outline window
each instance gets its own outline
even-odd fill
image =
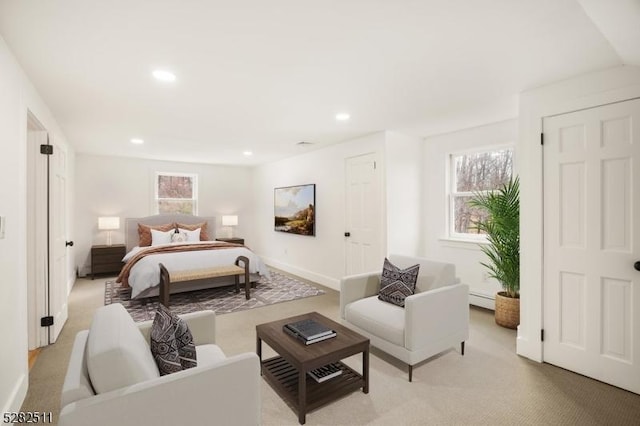
[[[508,183],[512,176],[513,162],[513,150],[509,148],[501,148],[488,151],[454,154],[450,155],[450,166],[451,174],[449,194],[449,234],[451,238],[484,239],[475,224],[479,221],[485,220],[488,214],[484,209],[472,208],[468,203],[476,193],[489,193]]]
[[[156,213],[177,213],[197,215],[197,175],[193,174],[172,173],[156,172],[155,191]]]

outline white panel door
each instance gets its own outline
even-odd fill
[[[640,100],[633,100],[544,119],[544,360],[548,362],[640,394],[640,272],[633,267],[640,258]]]
[[[346,159],[346,232],[349,236],[345,234],[346,250],[346,274],[350,275],[380,269],[384,258],[381,245],[382,226],[383,222],[382,217],[381,181],[380,174],[377,169],[376,154],[372,153],[364,155]]]
[[[67,184],[67,154],[65,148],[53,142],[53,153],[50,157],[50,208],[49,212],[50,236],[50,288],[49,300],[50,306],[49,315],[54,316],[54,324],[51,328],[50,343],[55,342],[68,316],[68,296],[69,290],[67,281],[69,276],[67,269],[68,265],[67,230],[67,196],[66,192]]]
[[[28,320],[29,350],[44,346],[49,345],[48,328],[41,326],[41,318],[48,315],[48,267],[47,258],[48,254],[47,245],[48,238],[47,213],[47,156],[40,154],[40,144],[47,144],[47,133],[37,120],[30,115],[27,136],[28,145],[27,149],[28,155],[27,171],[28,217],[27,235],[28,243],[27,278]]]

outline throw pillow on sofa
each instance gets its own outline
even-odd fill
[[[404,307],[406,297],[414,294],[420,265],[416,264],[405,269],[401,269],[394,265],[385,257],[378,296],[380,300]]]
[[[192,334],[185,320],[179,317],[175,313],[171,312],[175,327],[175,336],[181,365],[183,370],[185,369],[192,368],[197,366],[196,348],[194,344]]]
[[[151,352],[160,372],[160,375],[164,375],[194,367],[197,365],[196,352],[192,335],[185,321],[172,312],[161,303],[158,307],[151,330],[150,339]]]

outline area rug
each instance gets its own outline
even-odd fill
[[[179,314],[205,310],[213,310],[217,315],[251,309],[268,305],[325,294],[323,290],[281,273],[271,270],[269,278],[262,277],[250,293],[250,300],[246,300],[243,287],[239,294],[235,294],[235,286],[220,287],[182,293],[172,294],[170,300],[170,309]],[[121,302],[136,322],[153,319],[159,302],[157,297],[144,298],[139,300],[131,298],[131,287],[126,288],[110,280],[105,282],[105,305]]]

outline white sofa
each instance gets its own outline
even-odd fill
[[[213,311],[204,311],[182,315],[191,330],[196,348],[198,366],[172,374],[160,376],[148,344],[152,321],[135,323],[121,304],[113,304],[99,308],[96,312],[90,328],[77,334],[72,351],[62,393],[59,425],[159,425],[202,424],[255,425],[260,424],[261,413],[260,396],[260,364],[256,353],[248,353],[227,357],[215,343],[215,315]]]
[[[464,343],[469,337],[469,318],[468,285],[460,284],[455,275],[455,265],[430,261],[423,258],[395,255],[390,255],[389,260],[395,265],[402,269],[416,264],[420,265],[415,294],[405,298],[405,308],[379,300],[377,296],[380,285],[381,272],[373,272],[344,277],[341,281],[340,302],[340,314],[342,323],[359,333],[369,338],[372,345],[408,364],[409,368],[409,381],[412,381],[413,366],[426,359],[459,344],[462,356],[464,353]]]

